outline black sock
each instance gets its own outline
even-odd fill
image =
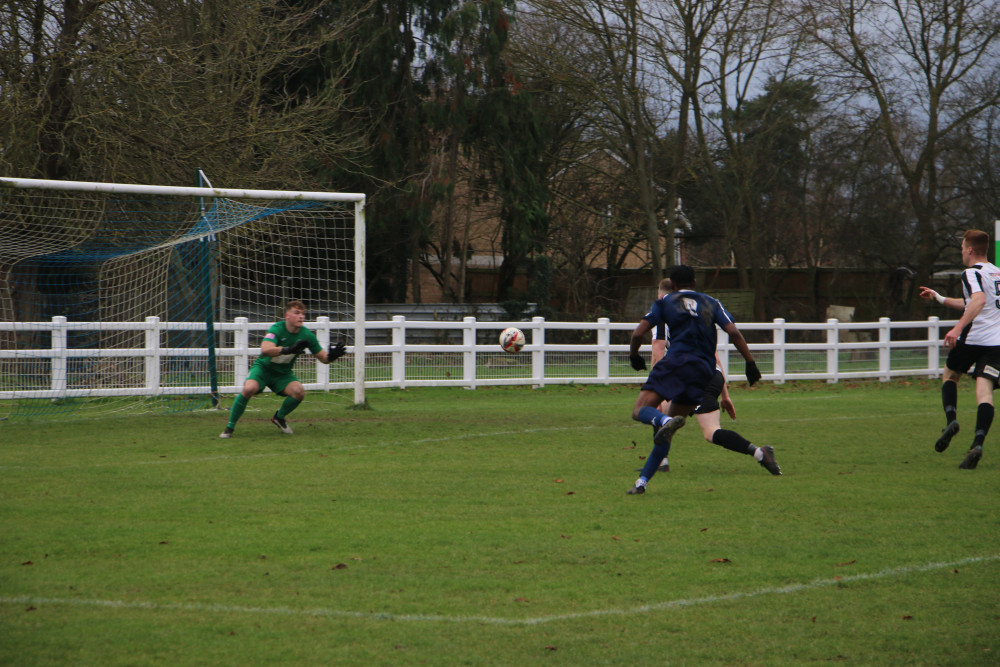
[[[976,428],[974,436],[973,447],[978,446],[982,446],[986,436],[991,426],[994,416],[994,405],[987,403],[979,403],[977,410]]]
[[[957,383],[952,381],[944,381],[941,390],[942,398],[942,402],[948,424],[957,419]]]
[[[712,442],[724,448],[738,453],[752,455],[756,448],[752,443],[744,438],[738,433],[720,428],[713,433]]]

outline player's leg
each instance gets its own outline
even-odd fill
[[[963,469],[976,469],[982,456],[983,445],[994,418],[993,392],[997,385],[998,373],[995,366],[986,363],[983,368],[977,368],[976,375],[977,416],[973,443],[959,467]]]
[[[286,420],[287,416],[299,406],[304,399],[305,395],[304,385],[293,376],[289,375],[289,377],[282,381],[281,385],[277,388],[277,392],[285,396],[282,404],[271,420],[283,433],[291,435],[293,431],[287,424]]]
[[[946,419],[946,425],[935,445],[935,451],[944,452],[948,447],[952,438],[959,432],[959,424],[957,420],[957,384],[963,372],[954,370],[950,367],[952,363],[958,364],[962,363],[957,355],[959,348],[954,348],[948,358],[947,366],[943,372],[941,389],[942,405]]]
[[[774,475],[781,475],[781,469],[776,462],[773,447],[766,445],[762,447],[757,447],[737,432],[721,428],[720,417],[721,413],[718,409],[708,413],[697,414],[697,418],[702,430],[703,435],[707,441],[734,452],[751,456],[764,468]]]
[[[251,373],[246,381],[240,394],[235,398],[230,410],[229,418],[227,426],[220,436],[222,438],[228,438],[232,437],[236,424],[244,413],[250,399],[262,390],[258,379],[254,377],[254,369],[251,369]]]
[[[665,419],[658,428],[653,424],[656,429],[653,448],[632,488],[627,491],[628,494],[643,494],[648,482],[657,472],[662,461],[668,457],[673,434],[684,425],[686,418],[694,409],[695,405],[676,401],[669,402],[668,415],[663,415]],[[658,404],[661,397],[652,391],[654,397],[649,397],[650,406]],[[650,408],[660,414],[655,408]]]

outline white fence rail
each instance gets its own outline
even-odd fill
[[[457,322],[394,319],[367,322],[364,373],[366,387],[533,385],[580,383],[639,383],[646,375],[632,370],[628,362],[628,337],[636,324],[599,319],[595,322],[550,322],[540,318],[519,322],[480,322],[471,317]],[[206,348],[164,346],[172,332],[206,330],[203,323],[162,322],[153,316],[142,322],[72,322],[56,316],[49,322],[0,322],[0,399],[207,394],[209,389]],[[884,381],[901,376],[939,377],[944,360],[940,340],[954,322],[932,317],[925,321],[849,323],[830,320],[824,323],[792,323],[777,319],[769,323],[741,323],[766,381],[875,379]],[[244,317],[214,326],[221,344],[215,351],[220,393],[239,392],[270,322],[250,322]],[[304,354],[295,369],[307,389],[333,390],[352,387],[355,376],[351,362],[353,346],[345,360],[326,367]],[[315,331],[323,345],[353,335],[353,323],[320,318],[306,325]],[[89,335],[96,340],[130,331],[143,345],[132,347],[76,347],[71,338]],[[524,329],[529,343],[519,355],[501,352],[496,335],[507,325]],[[744,380],[742,359],[720,331],[719,351],[725,373],[737,381]],[[47,345],[26,349],[8,343],[27,334],[48,337]]]

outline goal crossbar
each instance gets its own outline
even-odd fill
[[[261,190],[149,185],[75,181],[69,181],[0,177],[0,187],[9,187],[23,189],[46,189],[124,194],[173,195],[177,196],[246,199],[264,199],[345,202],[365,203],[366,195],[359,193],[312,192],[304,191]]]

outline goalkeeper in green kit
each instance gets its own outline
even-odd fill
[[[328,364],[345,355],[345,345],[341,342],[327,350],[323,350],[315,333],[304,326],[306,308],[301,301],[293,300],[286,304],[284,318],[270,327],[261,344],[261,354],[252,367],[240,393],[233,402],[227,427],[220,435],[221,439],[233,437],[236,423],[243,414],[250,399],[267,387],[277,394],[285,397],[281,406],[271,420],[283,433],[291,435],[293,431],[286,422],[287,415],[298,407],[305,396],[305,389],[293,372],[294,363],[299,354],[308,349],[320,363]]]

